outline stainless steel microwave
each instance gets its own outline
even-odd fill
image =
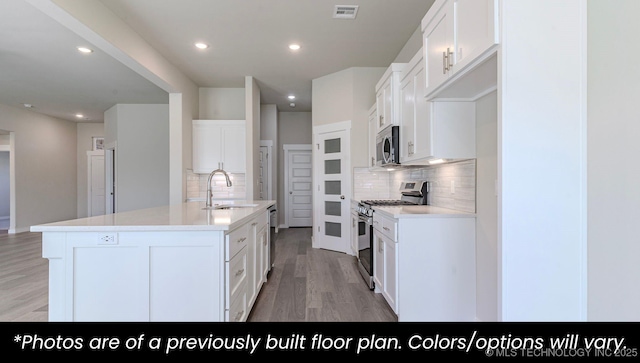
[[[400,151],[399,147],[400,143],[399,138],[399,126],[390,126],[379,132],[376,138],[376,166],[387,167],[400,165],[399,157]]]

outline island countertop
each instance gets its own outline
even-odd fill
[[[31,226],[30,232],[113,231],[220,231],[231,230],[253,218],[256,214],[265,210],[276,203],[274,200],[236,201],[214,201],[214,204],[229,205],[240,205],[255,204],[255,207],[246,207],[234,209],[222,209],[204,210],[205,202],[191,202],[103,215]]]

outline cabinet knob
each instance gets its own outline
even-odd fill
[[[344,200],[346,198],[344,197],[346,196],[342,195],[341,194],[340,199]]]

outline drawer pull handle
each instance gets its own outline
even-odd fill
[[[245,241],[246,239],[246,237],[244,237],[239,239],[238,238],[237,243],[241,243]]]
[[[239,321],[242,316],[244,312],[244,310],[241,311],[236,314],[235,320],[234,318],[235,321]]]
[[[250,225],[255,226],[259,223],[255,222]]]
[[[383,227],[384,230],[389,231],[391,230],[387,227]]]
[[[243,269],[241,269],[237,271],[235,275],[235,276],[239,276],[240,275],[246,270]]]

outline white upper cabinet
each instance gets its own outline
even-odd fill
[[[401,119],[400,126],[400,162],[403,164],[412,161],[432,156],[432,134],[431,103],[424,98],[425,88],[425,63],[423,60],[423,53],[421,49],[407,65],[401,79],[400,94],[401,101],[400,106]]]
[[[399,124],[399,92],[400,74],[406,63],[392,63],[385,72],[376,86],[376,99],[377,115],[376,134],[390,126]]]
[[[193,151],[192,160],[194,173],[203,174],[207,174],[216,169],[220,168],[230,173],[246,173],[246,159],[245,120],[192,120]]]
[[[376,139],[378,128],[378,124],[377,107],[375,103],[369,110],[368,127],[368,166],[371,171],[377,169],[376,164]]]
[[[401,115],[400,128],[400,162],[404,165],[419,165],[426,164],[436,159],[454,160],[476,158],[475,102],[465,101],[427,101],[424,96],[425,92],[425,62],[423,62],[423,51],[419,50],[408,64],[402,75],[400,90],[400,111]]]
[[[425,96],[429,98],[446,85],[448,80],[465,73],[481,63],[494,45],[498,43],[497,12],[496,0],[437,0],[423,18],[422,24],[424,60],[426,64],[426,89]]]

